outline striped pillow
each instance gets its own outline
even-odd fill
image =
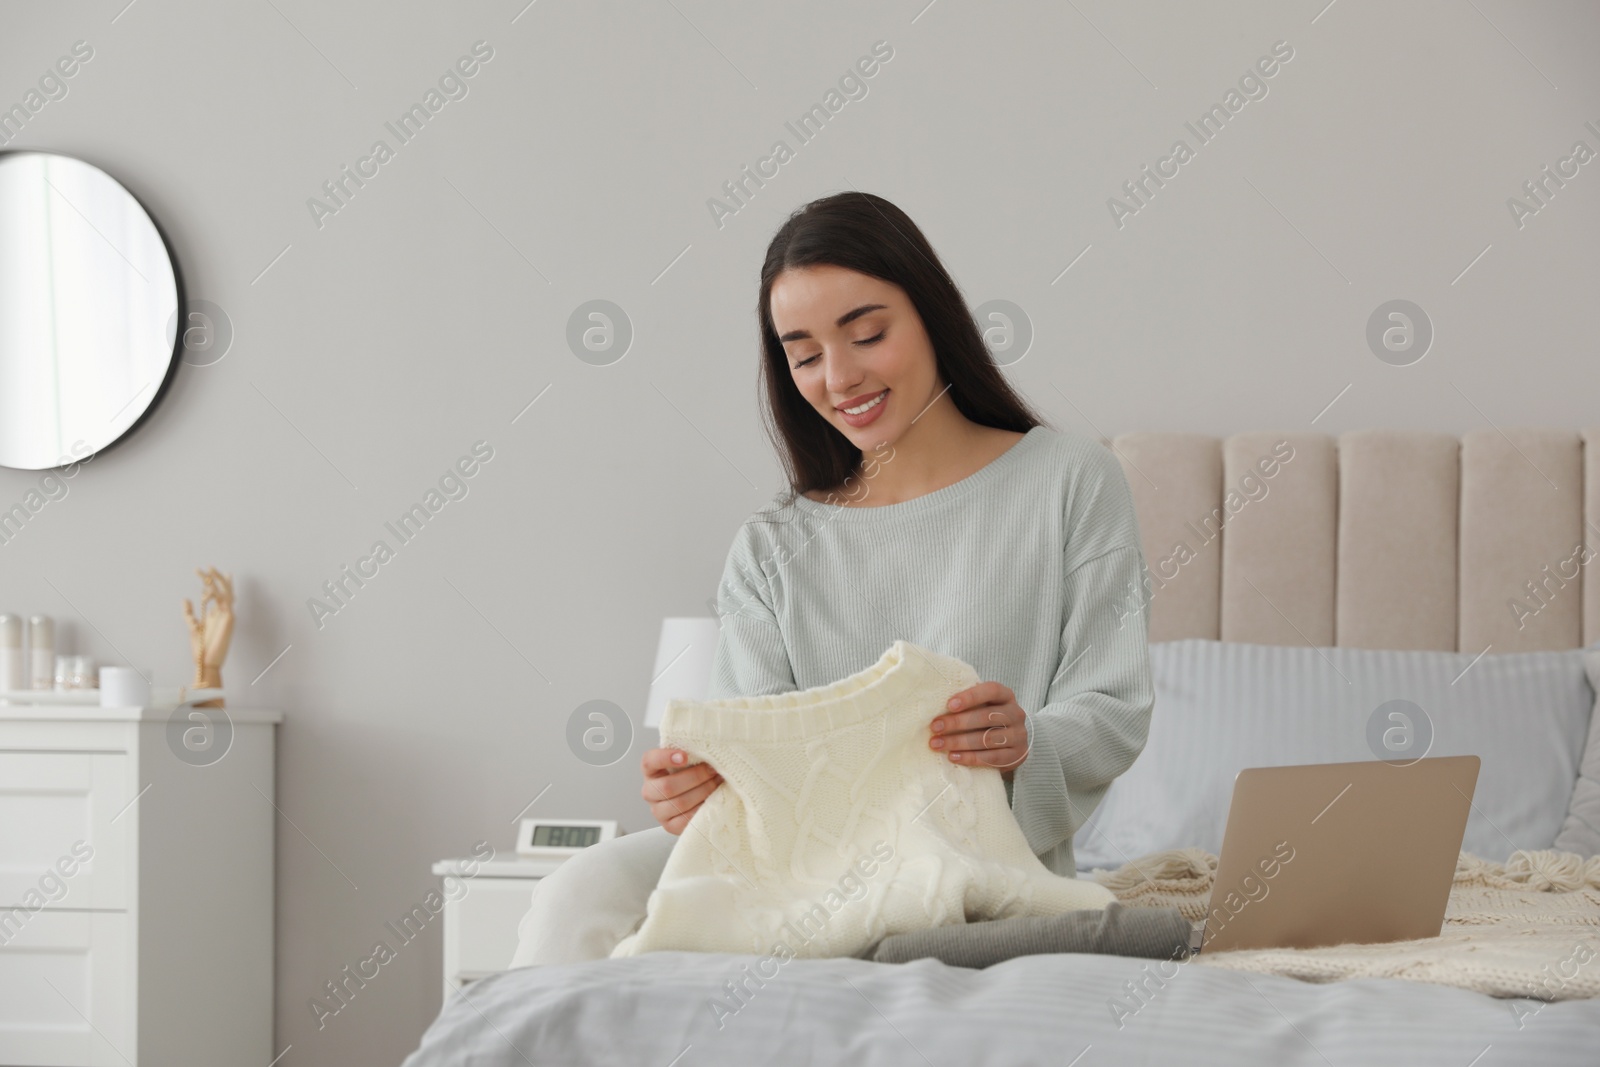
[[[1246,767],[1474,754],[1483,760],[1462,849],[1501,862],[1514,850],[1551,848],[1569,811],[1596,696],[1585,673],[1583,650],[1490,654],[1272,646],[1190,639],[1150,644],[1156,698],[1147,745],[1130,770],[1114,781],[1073,842],[1079,869],[1115,867],[1146,853],[1191,845],[1219,853],[1235,775]]]
[[[1591,717],[1588,740],[1563,826],[1554,843],[1555,848],[1588,856],[1600,855],[1600,700],[1596,701],[1596,711]],[[1590,686],[1600,692],[1600,641],[1584,652],[1584,663]]]

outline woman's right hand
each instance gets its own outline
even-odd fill
[[[722,778],[710,764],[704,762],[687,767],[688,754],[679,749],[657,748],[645,751],[642,761],[644,780],[640,795],[649,803],[652,814],[669,833],[679,835],[700,805],[722,782]]]

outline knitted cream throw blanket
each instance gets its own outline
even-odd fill
[[[662,744],[686,749],[693,762],[710,762],[725,779],[687,824],[670,854],[640,927],[612,950],[613,958],[671,949],[810,957],[856,955],[888,935],[971,921],[1101,908],[1115,898],[1095,882],[1055,875],[1032,852],[1009,806],[999,770],[958,765],[928,746],[932,723],[950,696],[981,681],[974,667],[898,639],[874,665],[836,682],[802,691],[708,701],[669,700],[660,728]]]
[[[1394,978],[1456,986],[1499,997],[1525,997],[1548,1001],[1600,997],[1600,857],[1584,858],[1571,852],[1515,851],[1503,865],[1461,852],[1440,936],[1374,945],[1346,945],[1309,949],[1202,951],[1193,961],[1208,966],[1281,975],[1314,982],[1366,977]],[[1195,848],[1155,853],[1111,871],[1095,872],[1095,879],[1112,890],[1127,906],[1177,907],[1191,922],[1205,918],[1219,857]]]

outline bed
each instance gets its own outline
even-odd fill
[[[929,960],[893,965],[849,959],[792,961],[721,1028],[708,1005],[751,957],[672,952],[548,968],[525,968],[484,979],[447,1004],[407,1067],[578,1064],[704,1065],[917,1064],[947,1065],[1149,1063],[1319,1065],[1390,1063],[1450,1067],[1504,1063],[1594,1065],[1600,1044],[1600,1001],[1555,1002],[1521,1022],[1504,1001],[1459,989],[1393,980],[1356,980],[1320,986],[1286,978],[1191,968],[1159,990],[1139,1015],[1119,1021],[1108,1008],[1109,998],[1142,979],[1147,960],[1085,955],[1023,957],[982,970],[954,968]]]
[[[1120,458],[1136,503],[1151,581],[1150,634],[1158,697],[1149,746],[1075,839],[1085,876],[1164,847],[1218,851],[1218,791],[1237,766],[1386,757],[1369,726],[1387,700],[1423,710],[1428,754],[1477,751],[1485,760],[1464,851],[1497,863],[1529,850],[1565,850],[1578,865],[1600,842],[1600,748],[1593,709],[1600,654],[1581,651],[1600,640],[1600,582],[1588,571],[1586,543],[1600,546],[1600,431],[1521,429],[1452,436],[1419,432],[1245,433],[1226,438],[1139,432],[1103,442]],[[405,1067],[566,1063],[709,1064],[1256,1063],[1589,1064],[1600,1060],[1600,880],[1574,910],[1569,941],[1594,947],[1560,988],[1539,997],[1500,996],[1408,976],[1316,981],[1225,967],[1077,954],[1023,956],[977,971],[926,960],[890,965],[858,959],[794,959],[732,1001],[727,983],[745,980],[755,956],[674,952],[503,972],[452,995]]]

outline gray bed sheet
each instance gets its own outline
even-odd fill
[[[1147,959],[1071,954],[1026,956],[982,970],[951,967],[931,959],[888,965],[849,958],[766,962],[764,984],[747,979],[763,958],[747,955],[659,952],[631,958],[514,970],[488,978],[452,995],[403,1067],[543,1067],[556,1064],[628,1064],[649,1067],[922,1064],[930,1065],[1037,1064],[1084,1067],[1100,1064],[1353,1065],[1394,1064],[1469,1067],[1600,1064],[1600,1001],[1503,1000],[1460,989],[1383,978],[1321,984]],[[743,1003],[728,999],[726,982],[745,981]],[[1143,987],[1136,999],[1127,982]]]

